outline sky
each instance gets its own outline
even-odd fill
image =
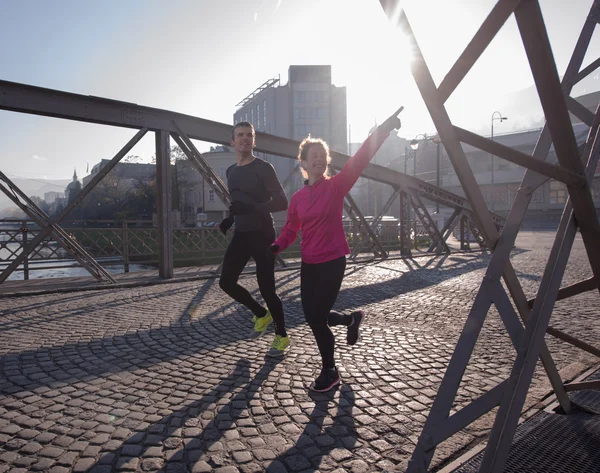
[[[183,113],[230,124],[237,103],[267,79],[279,76],[285,85],[289,65],[331,64],[334,85],[347,87],[348,117],[351,141],[359,142],[365,139],[369,129],[403,104],[401,136],[411,138],[421,133],[431,133],[435,130],[409,70],[411,55],[403,35],[385,16],[378,0],[110,0],[97,2],[74,0],[0,0],[0,79],[86,95],[104,97]],[[135,132],[131,130],[9,112],[0,110],[3,145],[0,149],[0,170],[10,177],[41,179],[70,179],[75,168],[80,178],[100,159],[113,157]],[[514,18],[510,19],[446,105],[455,124],[471,128],[489,122],[494,98],[531,86],[533,82]],[[494,5],[496,0],[407,0],[402,3],[435,80],[438,85]],[[555,0],[540,0],[559,73],[563,73],[592,2],[588,0],[572,0],[566,5]],[[147,161],[153,153],[154,137],[149,133],[131,152]],[[599,57],[600,41],[595,35],[584,65]],[[201,152],[210,145],[199,144]]]

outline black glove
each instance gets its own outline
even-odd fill
[[[230,211],[232,215],[239,215],[248,214],[254,211],[255,207],[254,205],[238,201],[234,201],[230,206],[229,211]]]
[[[395,129],[401,129],[401,122],[398,116],[403,109],[403,106],[399,109],[382,123],[378,128],[385,132],[390,132]]]
[[[276,258],[274,256],[278,254],[280,250],[280,246],[275,244],[273,244],[266,248],[266,255],[268,259]]]
[[[220,231],[225,235],[229,228],[233,225],[234,221],[231,217],[227,217],[220,222],[219,227]]]

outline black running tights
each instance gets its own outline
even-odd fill
[[[312,264],[302,262],[301,269],[301,291],[302,305],[306,320],[313,333],[322,358],[323,368],[331,368],[335,367],[334,354],[335,337],[329,327],[337,325],[350,325],[352,320],[351,316],[338,313],[332,310],[337,298],[343,280],[346,264],[346,257],[342,257],[324,263]]]
[[[273,318],[276,333],[286,337],[283,307],[282,303],[275,290],[274,259],[266,255],[266,249],[273,243],[275,235],[265,235],[259,231],[241,232],[236,231],[226,251],[222,266],[221,276],[219,282],[221,289],[238,302],[249,308],[256,316],[260,317],[266,315],[266,309],[257,302],[247,290],[238,283],[239,276],[251,257],[255,261],[258,286],[262,296]]]

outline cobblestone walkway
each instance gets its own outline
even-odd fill
[[[278,289],[284,303],[291,344],[286,357],[278,362],[263,358],[272,340],[272,332],[257,340],[248,339],[251,313],[225,296],[214,279],[144,287],[0,299],[0,472],[48,471],[53,473],[154,471],[177,472],[343,472],[404,471],[490,257],[474,253],[437,257],[426,257],[349,266],[336,309],[344,310],[360,306],[368,313],[360,342],[352,348],[345,345],[345,328],[336,326],[337,360],[344,383],[334,392],[316,395],[306,389],[319,372],[319,357],[309,328],[305,325],[299,298],[299,270],[277,272]],[[456,408],[469,402],[508,376],[515,354],[496,312],[490,313],[461,387]],[[599,346],[598,295],[592,292],[558,303],[551,325]],[[514,250],[513,264],[528,296],[534,296],[554,236],[550,233],[525,235]],[[433,462],[434,470],[463,448],[476,443],[485,435],[491,418],[487,416],[441,446]],[[597,361],[572,347],[547,337],[550,349],[559,369],[589,366]],[[582,243],[578,240],[572,253],[565,284],[592,276]],[[538,368],[528,405],[533,405],[549,389],[543,371]],[[242,277],[242,284],[258,295],[255,278]]]

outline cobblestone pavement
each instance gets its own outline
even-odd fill
[[[272,340],[272,332],[256,341],[248,338],[251,314],[222,293],[215,279],[114,290],[79,292],[0,299],[0,473],[36,471],[63,472],[159,471],[172,472],[338,472],[404,471],[490,257],[475,253],[350,265],[336,308],[344,310],[360,306],[368,313],[359,343],[352,348],[345,345],[345,328],[337,326],[337,360],[344,383],[334,392],[316,395],[306,389],[319,372],[319,357],[299,304],[298,269],[279,272],[277,278],[292,344],[285,358],[278,362],[263,358]],[[466,404],[508,376],[515,353],[496,312],[491,310],[458,395],[456,407]],[[597,293],[591,292],[558,303],[551,324],[598,346],[600,340]],[[528,234],[519,239],[512,260],[527,295],[534,296],[554,235],[550,233]],[[432,464],[435,470],[454,454],[482,440],[492,419],[490,414],[440,446]],[[546,337],[559,369],[589,366],[597,360],[568,345]],[[565,285],[592,276],[582,243],[577,241],[565,276]],[[542,369],[537,369],[528,405],[532,405],[549,390]],[[244,277],[241,283],[258,294],[254,277]]]

